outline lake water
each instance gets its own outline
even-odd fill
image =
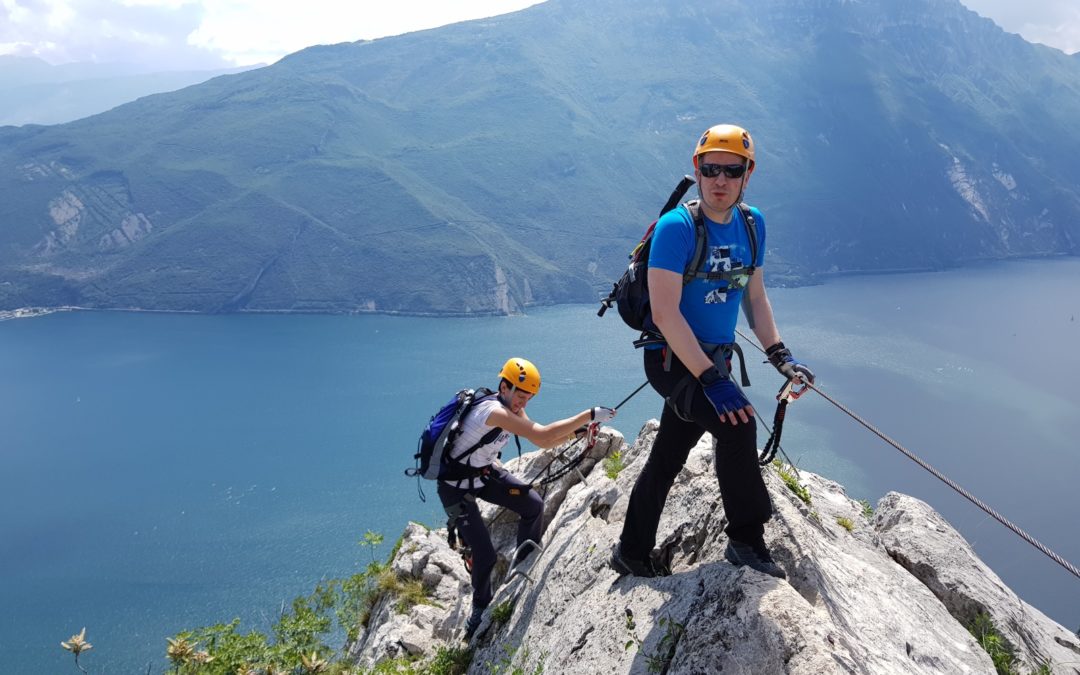
[[[547,422],[596,404],[614,405],[645,380],[630,332],[614,315],[597,320],[594,305],[535,310],[527,316],[468,319],[287,315],[216,316],[77,312],[0,323],[0,655],[3,673],[22,675],[71,671],[71,657],[57,644],[85,626],[94,648],[82,661],[95,673],[163,672],[165,638],[186,629],[241,617],[243,629],[266,629],[286,603],[323,579],[346,576],[362,568],[369,554],[356,543],[369,528],[385,534],[384,556],[409,518],[435,525],[443,521],[431,489],[426,505],[418,501],[415,482],[402,476],[426,418],[460,386],[492,386],[503,359],[516,354],[532,359],[544,374],[543,392],[529,405],[532,418]],[[1080,259],[999,263],[941,273],[835,279],[824,286],[769,291],[786,344],[818,372],[818,384],[1074,564],[1080,564],[1077,508],[1080,341]],[[785,428],[785,450],[800,466],[843,483],[852,497],[875,501],[890,489],[918,496],[946,515],[997,573],[1025,599],[1073,631],[1080,625],[1080,580],[812,393],[792,405]],[[648,388],[625,405],[613,425],[631,439],[646,419],[660,415],[660,399]],[[780,376],[751,356],[752,399],[769,419]]]

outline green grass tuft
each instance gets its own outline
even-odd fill
[[[811,497],[808,489],[799,483],[795,475],[788,465],[783,464],[780,460],[774,460],[773,465],[776,469],[781,479],[796,496],[807,505],[811,505]]]

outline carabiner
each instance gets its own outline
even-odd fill
[[[803,382],[799,388],[794,385],[795,379],[789,379],[781,387],[776,397],[777,401],[785,400],[789,402],[797,400],[802,395],[806,392],[809,387],[809,383]]]
[[[597,442],[600,425],[598,422],[591,422],[588,426],[585,437],[586,445],[585,451],[591,450]]]

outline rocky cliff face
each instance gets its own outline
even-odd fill
[[[810,501],[798,497],[772,466],[764,471],[776,510],[765,537],[789,576],[786,582],[723,561],[725,516],[717,494],[708,436],[693,450],[668,499],[657,539],[672,556],[673,576],[651,579],[617,576],[607,561],[620,533],[628,496],[655,436],[656,422],[650,422],[630,447],[617,432],[607,430],[578,473],[570,473],[550,489],[546,501],[544,550],[521,564],[522,573],[505,578],[505,564],[497,571],[503,582],[473,641],[471,672],[624,673],[995,673],[995,665],[966,627],[980,614],[987,615],[1016,654],[1015,672],[1080,673],[1080,638],[1017,597],[974,553],[964,539],[927,504],[902,494],[888,493],[872,510],[846,496],[841,485],[804,471],[797,477]],[[398,613],[393,598],[382,598],[350,653],[362,667],[400,656],[428,658],[445,646],[461,647],[462,626],[470,608],[470,585],[459,555],[448,547],[445,533],[410,524],[392,565],[399,575],[422,579],[434,603]],[[486,513],[498,551],[508,560],[514,548],[514,519],[489,506]],[[538,476],[555,451],[545,451],[509,463],[514,472],[527,478]],[[614,480],[595,468],[602,456],[618,451],[625,466]]]

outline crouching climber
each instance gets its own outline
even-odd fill
[[[491,577],[496,561],[496,553],[478,507],[478,499],[510,509],[520,516],[517,534],[518,547],[528,539],[540,544],[542,530],[543,499],[532,487],[510,474],[497,459],[512,434],[525,438],[541,448],[552,448],[572,436],[576,430],[592,422],[602,423],[615,418],[616,410],[605,407],[593,407],[568,418],[543,425],[530,419],[525,410],[528,403],[539,391],[541,382],[539,371],[529,360],[511,357],[502,367],[497,392],[479,398],[463,417],[460,432],[446,453],[447,465],[440,475],[437,492],[449,518],[448,524],[454,527],[472,551],[471,579],[473,588],[472,612],[466,624],[465,638],[469,639],[476,630],[493,596]],[[524,559],[532,550],[521,549],[519,555]]]

